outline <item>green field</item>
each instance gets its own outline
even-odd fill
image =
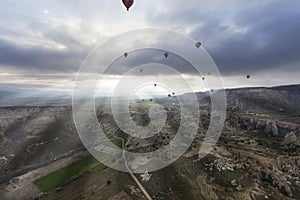
[[[108,146],[113,148],[117,148],[114,146],[115,145],[118,146],[116,147],[122,148],[122,140],[118,139],[113,139],[109,141],[112,142],[110,143],[108,142],[104,142],[103,145]],[[114,145],[110,145],[112,144],[111,143],[113,143]]]
[[[75,177],[77,177],[87,171],[101,164],[100,162],[91,155],[83,159],[73,163],[61,169],[51,173],[34,181],[34,184],[43,192],[51,191],[55,188],[60,186],[67,182],[72,180]],[[122,141],[118,139],[114,139],[110,141],[118,146],[122,146]],[[108,145],[108,143],[107,142],[107,146],[112,146],[113,148],[113,145]]]
[[[86,171],[91,169],[99,165],[101,163],[91,155],[87,157],[61,169],[57,171],[51,173],[45,176],[34,181],[34,184],[43,192],[51,191],[53,189],[61,185]]]

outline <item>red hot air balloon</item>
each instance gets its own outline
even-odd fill
[[[133,5],[134,1],[135,0],[122,0],[123,3],[127,9],[128,12],[129,8]]]

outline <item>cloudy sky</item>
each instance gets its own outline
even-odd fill
[[[24,91],[37,92],[41,91],[58,92],[71,92],[73,87],[76,72],[84,59],[95,46],[111,37],[123,32],[146,27],[157,27],[171,29],[188,35],[197,41],[201,41],[204,47],[216,63],[223,77],[225,87],[266,86],[271,86],[291,84],[299,84],[300,68],[300,1],[296,0],[266,0],[262,1],[218,0],[205,1],[201,0],[137,0],[128,13],[120,0],[17,0],[1,0],[0,15],[0,90],[14,92]],[[118,72],[112,78],[107,80],[108,85],[113,86]],[[247,74],[251,74],[251,79],[246,79]],[[191,73],[189,79],[193,79]]]

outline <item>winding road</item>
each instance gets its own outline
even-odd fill
[[[122,141],[123,157],[124,162],[125,160],[125,165],[127,170],[132,178],[138,186],[146,198],[146,199],[151,200],[152,200],[151,196],[149,194],[146,189],[145,189],[141,183],[133,173],[129,167],[127,162],[125,154],[126,152],[125,147],[129,141],[129,139],[125,145],[125,143],[124,139],[119,137],[115,135],[116,132],[112,135],[116,138],[120,139]]]

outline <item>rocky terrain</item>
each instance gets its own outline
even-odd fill
[[[211,153],[204,158],[199,159],[198,154],[204,136],[210,120],[210,98],[205,94],[198,94],[201,112],[201,125],[196,138],[189,150],[176,162],[164,169],[151,173],[146,180],[144,176],[136,175],[153,199],[254,199],[300,199],[300,85],[270,88],[248,88],[227,90],[227,117],[221,137]],[[22,188],[31,183],[32,192],[28,191],[21,199],[115,199],[145,199],[142,192],[128,174],[119,172],[106,167],[99,163],[80,172],[70,180],[47,191],[41,191],[33,182],[46,175],[79,160],[89,154],[82,147],[73,124],[71,106],[48,106],[30,107],[0,107],[0,157],[1,177],[7,178],[0,186],[0,191],[5,198],[11,189],[18,187],[22,181]],[[134,138],[126,138],[128,143],[127,150],[137,152],[152,151],[165,145],[174,137],[180,118],[177,105],[171,105],[171,113],[168,117],[168,125],[162,130],[160,134],[148,140],[142,140]],[[108,132],[115,129],[115,125],[111,113],[102,111],[97,114],[104,127]],[[149,117],[144,114],[138,115],[132,116],[137,119],[139,123],[147,123]],[[45,162],[45,164],[24,173],[10,177],[16,173]],[[29,173],[37,174],[29,177]],[[40,173],[41,169],[48,169]],[[61,167],[50,167],[56,165]]]
[[[62,154],[81,146],[81,143],[76,133],[75,127],[72,118],[71,107],[2,107],[0,111],[0,161],[1,175],[3,176],[43,162],[55,158],[55,156]]]

